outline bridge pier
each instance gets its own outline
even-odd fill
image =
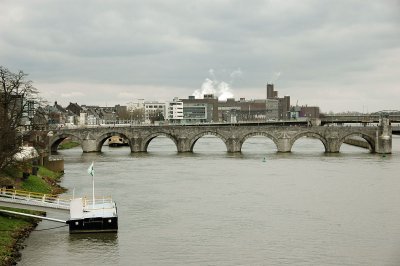
[[[291,146],[292,148],[291,139],[288,137],[281,137],[283,138],[279,138],[278,141],[277,148],[278,152],[291,152]]]
[[[90,152],[98,152],[100,151],[98,147],[97,148],[97,143],[95,139],[83,139],[81,143],[83,152],[87,153]]]
[[[341,144],[339,140],[340,139],[339,134],[340,133],[336,131],[332,129],[334,128],[329,128],[329,129],[326,133],[325,137],[326,141],[325,152],[330,153],[338,153],[340,149]]]
[[[190,141],[187,137],[178,136],[180,137],[177,138],[177,150],[179,153],[190,152],[191,152]]]
[[[376,139],[375,152],[381,154],[390,154],[392,151],[392,132],[389,120],[387,117],[383,117],[380,119],[380,123],[376,132]]]
[[[237,138],[228,138],[226,142],[227,150],[230,153],[234,153],[239,152],[241,151],[241,147],[240,142]]]
[[[143,142],[143,138],[137,137],[136,136],[130,139],[130,148],[132,153],[137,152],[145,152],[145,148]]]
[[[329,153],[338,153],[340,150],[339,140],[337,139],[328,139],[327,143],[326,152]]]

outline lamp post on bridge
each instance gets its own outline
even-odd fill
[[[132,120],[133,112],[133,108],[131,105],[129,109],[130,115],[130,124],[132,127]]]

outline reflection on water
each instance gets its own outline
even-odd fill
[[[108,265],[115,264],[119,264],[119,255],[118,234],[114,233],[99,233],[95,234],[70,234],[68,238],[67,250],[69,254],[73,255],[75,261],[81,263],[86,260],[87,253],[89,253],[91,258],[93,259],[93,264],[102,264],[106,263]],[[70,262],[69,258],[66,262]],[[79,258],[82,256],[83,258]]]
[[[69,234],[69,240],[73,245],[74,243],[72,242],[78,241],[78,243],[91,244],[100,243],[102,244],[114,246],[118,244],[118,234],[114,233],[98,233],[94,234],[90,233],[86,233],[82,234]]]
[[[83,154],[79,147],[61,152],[65,157],[65,175],[61,184],[71,190],[75,187],[75,195],[91,195],[91,179],[86,170],[91,162],[95,161],[97,195],[112,195],[118,206],[119,216],[119,230],[118,234],[80,235],[69,235],[66,228],[32,233],[26,243],[27,247],[22,251],[21,265],[253,265],[400,265],[400,179],[398,173],[400,162],[400,137],[395,137],[392,155],[371,154],[366,150],[344,144],[338,154],[325,154],[321,141],[306,138],[297,140],[291,153],[277,153],[275,144],[266,138],[250,138],[244,143],[242,153],[228,154],[224,143],[213,136],[198,140],[195,147],[195,153],[177,153],[175,145],[169,138],[155,138],[149,146],[149,152],[131,154],[128,147],[115,148],[103,147],[102,152]],[[41,222],[38,229],[55,226],[49,222]]]

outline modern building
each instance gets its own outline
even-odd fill
[[[300,117],[301,107],[302,106],[295,105],[297,106],[292,106],[290,110],[290,119],[298,119]]]
[[[266,121],[267,116],[271,119],[279,119],[278,110],[278,100],[274,99],[268,100],[270,104],[267,107],[267,102],[265,99],[251,100],[247,100],[241,97],[238,101],[233,98],[229,98],[225,101],[218,101],[218,99],[211,94],[205,95],[203,99],[196,99],[191,96],[187,99],[182,99],[184,111],[184,121],[187,122],[195,121],[202,122],[224,122],[233,123],[247,121]]]
[[[208,111],[208,107],[207,109],[208,104],[204,103],[187,103],[183,105],[183,118],[182,122],[185,123],[198,123],[211,122],[211,118],[212,114]]]
[[[218,98],[216,97],[212,94],[207,94],[205,95],[204,95],[203,99],[197,99],[193,96],[189,96],[188,99],[180,99],[183,103],[184,109],[188,106],[194,106],[198,105],[199,106],[203,105],[205,107],[204,109],[207,113],[207,118],[205,118],[207,122],[217,122],[219,121],[218,116]],[[185,120],[190,119],[190,118],[186,116]]]
[[[180,123],[183,119],[184,118],[183,111],[183,102],[178,100],[178,99],[176,96],[172,102],[166,102],[165,107],[165,109],[166,111],[164,116],[165,120],[174,123]]]

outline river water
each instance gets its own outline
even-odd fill
[[[207,135],[197,142],[193,154],[178,154],[172,141],[167,138],[158,137],[151,142],[148,154],[131,154],[128,147],[112,148],[104,146],[101,154],[83,154],[80,147],[60,152],[65,158],[65,174],[61,184],[69,189],[68,195],[91,195],[91,177],[86,173],[90,163],[95,160],[95,182],[97,195],[111,195],[118,205],[119,221],[119,232],[115,234],[99,234],[69,235],[67,227],[45,230],[59,225],[48,221],[41,222],[37,228],[26,241],[19,265],[363,265],[400,265],[400,138],[395,136],[393,142],[393,154],[385,156],[370,153],[366,150],[344,144],[339,154],[325,154],[322,143],[318,140],[303,138],[296,142],[291,153],[283,154],[277,153],[273,142],[260,136],[246,140],[241,154],[229,154],[221,140]],[[49,217],[67,218],[49,213]]]

